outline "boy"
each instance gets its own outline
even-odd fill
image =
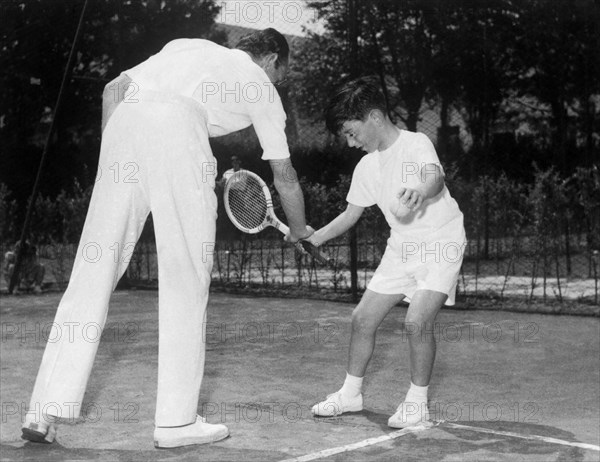
[[[387,114],[385,98],[377,85],[369,79],[360,78],[345,84],[338,90],[328,106],[326,114],[327,127],[332,133],[344,136],[349,146],[363,149],[367,153],[356,166],[347,198],[348,208],[307,240],[318,246],[345,232],[356,223],[365,208],[377,203],[392,230],[382,260],[352,316],[352,328],[346,379],[341,389],[312,407],[313,415],[330,416],[362,410],[363,404],[361,390],[363,377],[374,349],[376,330],[390,310],[403,299],[410,302],[405,321],[411,332],[409,336],[411,384],[404,400],[387,422],[390,427],[399,428],[425,423],[429,418],[427,394],[435,356],[436,346],[432,331],[434,319],[443,304],[453,305],[465,240],[462,212],[444,184],[444,173],[432,143],[424,134],[408,132],[393,125]]]

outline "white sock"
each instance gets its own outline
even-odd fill
[[[427,403],[428,395],[427,397],[428,391],[428,386],[417,386],[411,382],[410,388],[405,397],[405,402],[417,403],[419,404],[423,403]]]
[[[345,381],[340,391],[344,396],[350,397],[354,397],[358,396],[361,392],[362,387],[363,377],[359,377],[353,376],[347,373]]]

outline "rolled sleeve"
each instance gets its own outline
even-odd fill
[[[265,91],[262,98],[254,104],[252,106],[250,114],[253,127],[256,133],[263,151],[261,158],[265,160],[285,159],[290,157],[289,148],[285,132],[286,120],[286,115],[280,98],[275,88],[273,86],[269,91]]]

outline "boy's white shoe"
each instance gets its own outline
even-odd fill
[[[26,413],[24,422],[22,428],[22,439],[34,442],[45,443],[52,443],[55,439],[57,428],[55,423],[56,417],[41,415],[39,413],[30,411]]]
[[[389,418],[388,422],[388,426],[394,428],[404,428],[427,423],[429,420],[429,414],[428,407],[426,402],[421,403],[403,402],[398,407],[396,413]]]
[[[363,408],[363,401],[362,394],[357,395],[356,397],[350,398],[343,396],[341,392],[339,391],[327,396],[327,399],[314,405],[311,410],[314,416],[330,417],[339,415],[348,412],[360,412]]]
[[[229,436],[229,430],[225,425],[219,424],[212,424],[206,423],[206,419],[198,415],[195,423],[179,427],[156,427],[154,433],[154,446],[157,448],[172,448],[190,445],[212,443],[223,439]]]

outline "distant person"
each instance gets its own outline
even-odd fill
[[[222,179],[223,183],[226,183],[228,179],[232,176],[237,172],[244,169],[241,169],[241,161],[239,157],[235,155],[231,157],[231,163],[232,167],[224,172],[222,176]]]
[[[29,241],[25,241],[20,268],[17,281],[13,290],[13,294],[18,294],[20,290],[33,290],[34,293],[41,293],[43,281],[45,273],[45,269],[44,265],[40,263],[37,247],[29,243]],[[6,281],[9,286],[13,275],[18,253],[21,246],[20,241],[17,241],[13,250],[5,253],[5,264],[4,268]]]
[[[310,236],[314,231],[306,225],[303,193],[291,162],[285,130],[286,115],[275,85],[284,80],[288,70],[289,46],[283,35],[274,29],[270,28],[243,36],[233,50],[204,39],[178,39],[167,43],[160,52],[122,74],[106,86],[103,96],[102,136],[99,166],[104,172],[125,165],[136,172],[120,182],[105,174],[95,184],[70,281],[57,309],[53,329],[64,329],[68,326],[105,325],[111,294],[128,265],[124,249],[137,241],[151,211],[156,237],[159,267],[158,381],[153,445],[160,449],[219,441],[230,434],[226,425],[208,423],[197,411],[205,363],[205,333],[216,229],[217,199],[214,189],[218,169],[208,139],[253,126],[263,150],[262,159],[270,163],[276,189],[281,199],[290,229],[289,239],[293,242]],[[59,340],[47,343],[22,429],[22,439],[51,444],[56,434],[56,418],[74,419],[78,417],[99,342],[88,342],[84,330],[75,328],[69,337],[52,332],[49,337]]]

